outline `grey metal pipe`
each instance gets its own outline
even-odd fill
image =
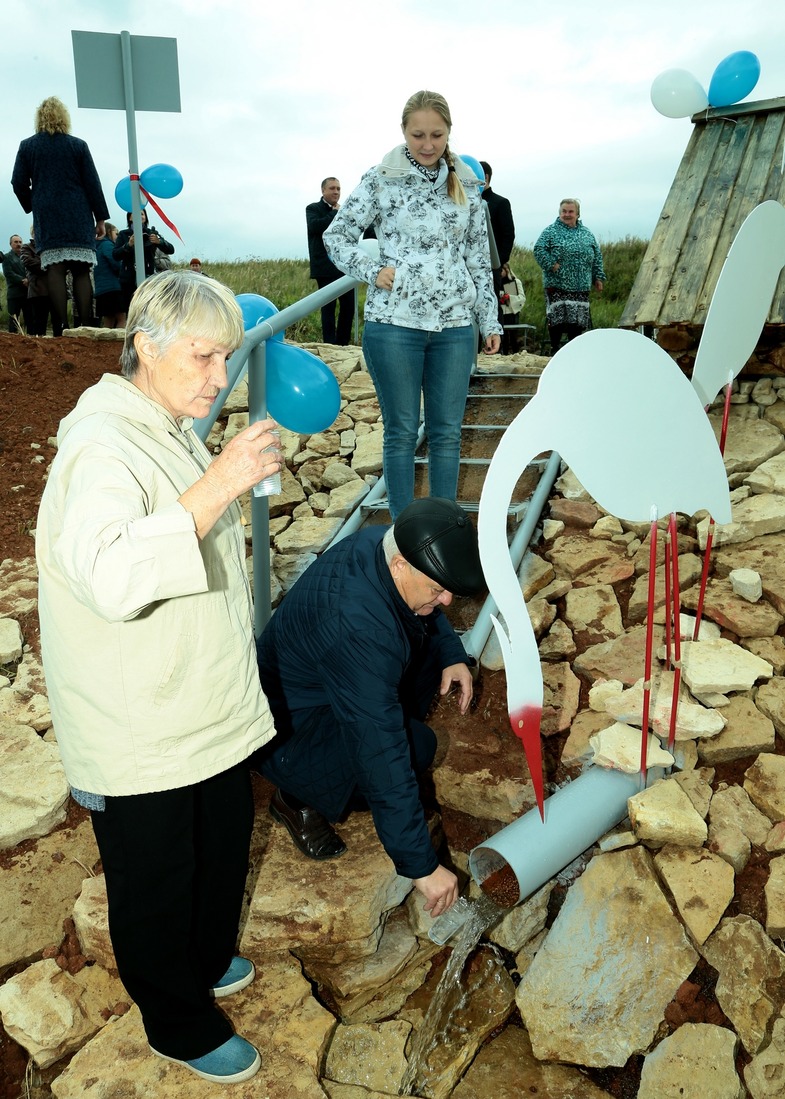
[[[529,897],[627,816],[627,800],[641,789],[639,773],[631,774],[591,765],[579,777],[563,786],[544,801],[544,822],[536,807],[473,849],[469,857],[469,867],[474,879],[484,892],[503,907],[510,907]],[[662,769],[651,768],[646,780],[663,777]]]

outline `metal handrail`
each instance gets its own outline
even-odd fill
[[[362,283],[349,276],[344,276],[248,329],[242,344],[229,360],[227,371],[228,379],[227,386],[219,392],[208,416],[198,422],[194,429],[198,437],[205,442],[229,395],[247,371],[249,394],[249,424],[267,418],[266,381],[266,342],[289,327]],[[272,610],[270,591],[270,566],[269,505],[268,496],[251,495],[252,558],[254,581],[254,633],[259,636],[270,618]]]

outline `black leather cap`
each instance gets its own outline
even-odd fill
[[[402,511],[394,523],[394,534],[398,549],[407,562],[452,594],[464,596],[474,594],[486,586],[479,556],[476,531],[466,512],[457,503],[443,498],[429,497],[415,500]]]

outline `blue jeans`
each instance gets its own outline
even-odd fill
[[[420,394],[424,399],[425,429],[428,441],[429,487],[431,495],[456,500],[458,480],[462,422],[471,371],[475,360],[476,337],[472,326],[452,327],[435,333],[386,323],[366,321],[364,325],[363,348],[366,365],[375,385],[384,424],[383,470],[387,488],[390,514],[393,519],[414,499],[414,457],[420,418]]]

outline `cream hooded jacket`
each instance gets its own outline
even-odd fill
[[[448,168],[441,159],[438,179],[433,184],[414,168],[400,145],[390,152],[380,164],[366,172],[325,232],[322,240],[332,261],[340,270],[368,284],[364,315],[366,320],[431,331],[477,323],[483,338],[504,331],[498,321],[498,304],[493,287],[487,232],[486,208],[477,189],[478,179],[462,159],[455,157],[455,169],[467,193],[467,204],[457,205],[447,194]],[[366,227],[373,225],[380,250],[376,259],[359,244]],[[396,268],[392,291],[374,285],[381,268]]]
[[[234,503],[200,543],[192,517],[176,500],[204,473],[211,456],[193,432],[191,419],[177,420],[123,377],[107,375],[83,394],[74,410],[62,421],[58,434],[58,449],[42,499],[36,533],[42,655],[53,721],[68,781],[75,788],[114,797],[193,785],[242,761],[274,735],[272,717],[259,683],[239,505]]]

